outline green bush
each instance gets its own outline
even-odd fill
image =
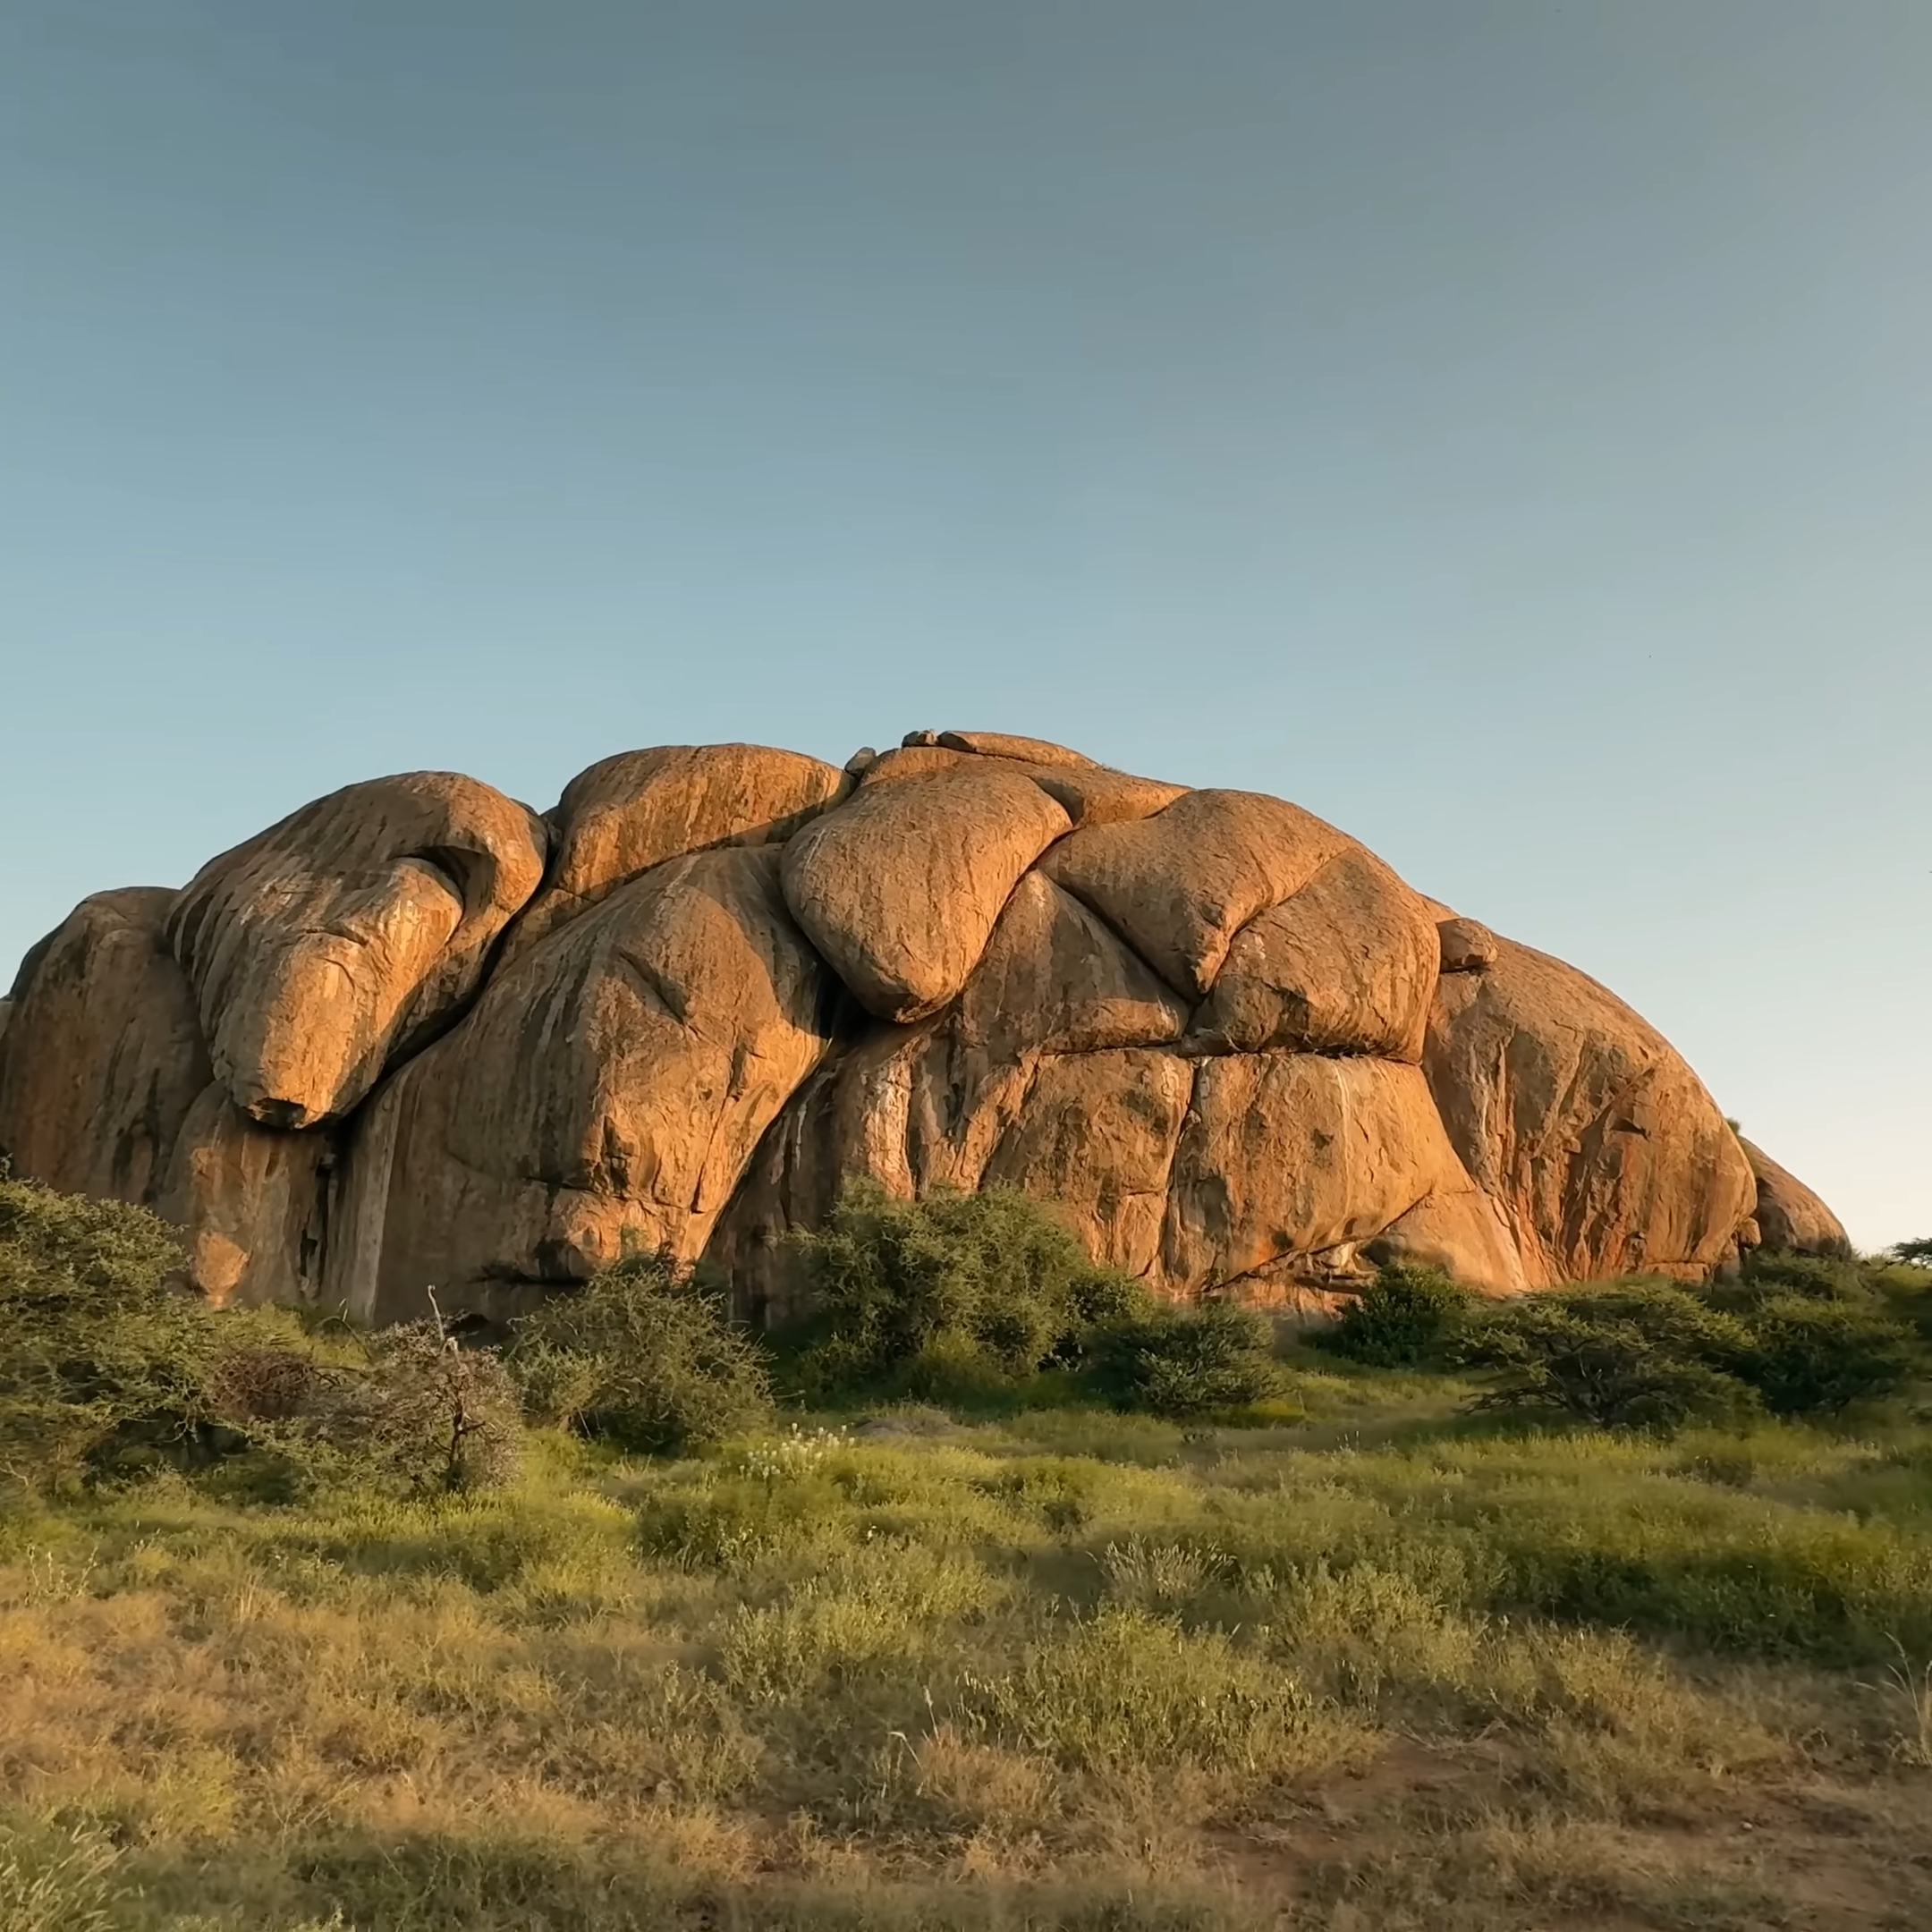
[[[1862,1265],[1775,1254],[1760,1258],[1741,1280],[1700,1293],[1664,1282],[1637,1281],[1529,1296],[1493,1307],[1473,1318],[1457,1350],[1465,1365],[1498,1371],[1480,1406],[1546,1408],[1609,1427],[1671,1429],[1694,1420],[1733,1421],[1759,1405],[1784,1416],[1829,1412],[1902,1388],[1921,1365],[1913,1332],[1891,1315],[1881,1281]]]
[[[1333,1328],[1312,1338],[1323,1348],[1368,1365],[1384,1367],[1413,1366],[1440,1359],[1470,1309],[1472,1296],[1442,1271],[1423,1267],[1390,1263],[1350,1301]]]
[[[310,1346],[292,1316],[273,1309],[216,1310],[175,1284],[182,1257],[172,1230],[141,1208],[57,1194],[34,1183],[0,1178],[0,1464],[17,1481],[35,1489],[131,1474],[158,1464],[199,1467],[248,1445],[257,1385],[265,1377],[300,1385],[309,1376]]]
[[[910,1392],[968,1385],[1015,1384],[1052,1365],[1073,1365],[1098,1329],[1138,1317],[1149,1304],[1139,1284],[1089,1260],[1072,1233],[1036,1201],[1010,1189],[902,1201],[872,1180],[851,1182],[824,1229],[792,1235],[813,1310],[814,1332],[803,1356],[809,1378],[830,1389],[901,1385]]]
[[[761,1347],[748,1329],[731,1320],[718,1290],[697,1271],[664,1254],[631,1257],[599,1273],[580,1289],[554,1293],[542,1309],[519,1325],[508,1361],[532,1415],[633,1452],[680,1453],[756,1428],[770,1415],[772,1396]]]
[[[1209,1302],[1188,1309],[1162,1311],[1112,1325],[1094,1337],[1091,1381],[1116,1406],[1175,1419],[1245,1408],[1276,1392],[1280,1379],[1272,1358],[1270,1324],[1256,1311],[1224,1302]]]
[[[807,1388],[823,1393],[871,1392],[933,1396],[1039,1391],[1057,1382],[1064,1394],[1097,1395],[1117,1407],[1182,1417],[1245,1407],[1276,1390],[1267,1324],[1261,1318],[1220,1303],[1186,1310],[1164,1306],[1133,1278],[1090,1261],[1074,1234],[1045,1205],[1012,1189],[903,1201],[869,1180],[851,1182],[824,1230],[792,1235],[815,1311],[800,1366]]]
[[[1876,1292],[1870,1272],[1860,1262],[1780,1250],[1758,1250],[1745,1256],[1738,1284],[1718,1285],[1712,1298],[1726,1305],[1745,1306],[1775,1296],[1797,1295],[1820,1302],[1869,1302]]]
[[[494,1356],[458,1350],[436,1321],[324,1345],[287,1309],[216,1308],[179,1285],[180,1251],[172,1230],[141,1208],[60,1195],[33,1183],[0,1180],[0,1465],[19,1484],[37,1491],[133,1477],[160,1467],[197,1471],[253,1456],[261,1479],[254,1493],[289,1498],[319,1481],[349,1480],[413,1489],[468,1487],[503,1479],[515,1462],[515,1411],[508,1383]]]
[[[1478,1401],[1480,1407],[1545,1409],[1609,1428],[1672,1429],[1693,1420],[1726,1420],[1750,1411],[1755,1399],[1736,1372],[1751,1356],[1752,1338],[1743,1320],[1667,1282],[1639,1280],[1596,1287],[1530,1294],[1492,1305],[1471,1321],[1456,1351],[1465,1365],[1496,1371],[1496,1381]]]
[[[1753,1346],[1740,1372],[1775,1413],[1792,1414],[1841,1411],[1854,1401],[1892,1393],[1911,1378],[1917,1362],[1911,1335],[1877,1310],[1846,1301],[1817,1300],[1799,1292],[1770,1298],[1746,1318]]]

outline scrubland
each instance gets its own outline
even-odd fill
[[[1360,1932],[1932,1928],[1932,1425],[1919,1385],[1826,1417],[1614,1430],[1535,1411],[1472,1409],[1493,1382],[1476,1369],[1368,1367],[1289,1341],[1267,1399],[1187,1420],[1120,1411],[1049,1376],[938,1399],[816,1393],[689,1453],[624,1453],[606,1436],[527,1424],[490,1480],[429,1487],[324,1476],[276,1489],[250,1455],[149,1462],[106,1479],[11,1487],[0,1516],[0,1925],[8,1932],[603,1932],[650,1928],[1041,1928]]]

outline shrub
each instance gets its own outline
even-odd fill
[[[910,1388],[1021,1381],[1051,1364],[1071,1365],[1081,1358],[1087,1340],[1103,1327],[1135,1318],[1149,1303],[1138,1284],[1091,1262],[1071,1231],[1037,1202],[1013,1190],[900,1200],[874,1181],[851,1182],[824,1229],[792,1236],[813,1306],[816,1333],[804,1356],[809,1377],[833,1388],[899,1383]]]
[[[1722,1286],[1714,1291],[1713,1299],[1726,1305],[1745,1306],[1775,1296],[1798,1296],[1821,1302],[1869,1302],[1876,1292],[1868,1272],[1859,1262],[1779,1250],[1758,1250],[1745,1256],[1737,1284]]]
[[[1889,1252],[1892,1258],[1898,1262],[1932,1269],[1932,1237],[1899,1241]]]
[[[141,1208],[57,1194],[36,1184],[0,1177],[0,1460],[16,1479],[35,1487],[131,1473],[160,1462],[197,1467],[247,1446],[264,1379],[293,1386],[310,1375],[310,1346],[292,1317],[275,1309],[218,1310],[173,1284],[182,1258],[171,1229]]]
[[[1352,1299],[1333,1329],[1314,1337],[1324,1348],[1365,1364],[1385,1367],[1412,1366],[1440,1358],[1470,1307],[1471,1295],[1439,1269],[1392,1263],[1382,1267],[1373,1281]]]
[[[1694,1419],[1731,1419],[1751,1406],[1752,1396],[1735,1372],[1751,1355],[1751,1335],[1741,1320],[1684,1290],[1662,1282],[1635,1281],[1605,1286],[1528,1295],[1493,1306],[1471,1322],[1458,1348],[1459,1358],[1470,1366],[1497,1370],[1499,1379],[1478,1402],[1480,1407],[1543,1408],[1610,1428],[1674,1428]]]
[[[1801,1292],[1772,1297],[1747,1317],[1752,1346],[1740,1373],[1759,1392],[1767,1406],[1781,1415],[1841,1410],[1857,1400],[1890,1393],[1902,1385],[1914,1371],[1915,1355],[1908,1332],[1874,1309],[1844,1301],[1813,1299]]]
[[[771,1413],[770,1387],[760,1346],[748,1329],[731,1320],[717,1290],[697,1271],[663,1253],[629,1258],[599,1273],[579,1290],[558,1292],[519,1326],[508,1361],[530,1413],[629,1450],[650,1453],[682,1453],[755,1428]]]
[[[363,1340],[365,1361],[358,1369],[334,1369],[321,1376],[292,1421],[273,1437],[295,1453],[315,1445],[324,1445],[346,1461],[342,1473],[365,1484],[372,1478],[411,1494],[428,1494],[487,1487],[507,1481],[515,1472],[519,1445],[517,1391],[498,1357],[488,1351],[462,1348],[437,1315],[427,1319],[378,1331]]]
[[[1246,1407],[1276,1392],[1279,1379],[1271,1355],[1271,1332],[1265,1316],[1225,1302],[1209,1302],[1192,1309],[1160,1312],[1114,1325],[1097,1336],[1093,1348],[1093,1384],[1116,1405],[1177,1419]]]
[[[0,1179],[0,1456],[13,1477],[34,1489],[133,1476],[159,1466],[199,1470],[258,1451],[275,1476],[261,1490],[287,1497],[323,1479],[392,1482],[408,1490],[462,1488],[503,1479],[515,1462],[515,1411],[508,1382],[495,1357],[460,1351],[436,1320],[325,1349],[286,1309],[216,1308],[176,1284],[181,1255],[170,1229],[143,1209],[56,1194],[33,1184]]]

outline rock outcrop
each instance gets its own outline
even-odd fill
[[[580,1282],[632,1242],[694,1258],[734,1190],[761,1134],[827,1049],[837,986],[791,919],[778,891],[776,851],[730,848],[680,857],[644,872],[516,958],[494,980],[465,1022],[402,1071],[367,1109],[348,1162],[332,1267],[341,1301],[365,1318],[421,1315],[425,1284],[453,1284],[469,1304],[507,1313],[546,1286]]]
[[[189,982],[167,948],[165,926],[178,895],[168,888],[133,888],[93,894],[26,958],[15,986],[12,1021],[0,1043],[0,1153],[15,1170],[55,1188],[148,1206],[184,1230],[191,1277],[212,1300],[313,1301],[319,1292],[327,1179],[336,1149],[330,1133],[285,1134],[263,1128],[234,1106],[225,1087],[214,1079]]]
[[[305,808],[204,867],[173,905],[167,926],[174,952],[191,984],[216,1073],[247,1114],[270,1126],[301,1129],[345,1114],[366,1096],[384,1071],[445,1024],[479,986],[494,941],[535,892],[543,876],[547,835],[537,816],[476,780],[434,771],[355,784]]]
[[[1493,1293],[1636,1269],[1704,1276],[1754,1240],[1835,1251],[1843,1230],[1809,1191],[1736,1138],[1690,1068],[1656,1032],[1593,980],[1421,895],[1347,835],[1283,800],[1138,778],[1038,738],[949,730],[834,765],[761,746],[663,747],[602,759],[542,818],[474,780],[431,772],[347,786],[212,862],[186,887],[97,894],[31,953],[0,1013],[0,1153],[52,1185],[146,1203],[183,1224],[193,1280],[217,1298],[331,1301],[381,1321],[441,1306],[508,1316],[640,1243],[724,1265],[747,1313],[784,1313],[792,1287],[780,1237],[826,1215],[851,1175],[869,1174],[900,1193],[1010,1185],[1055,1201],[1093,1253],[1178,1298],[1232,1292],[1292,1307],[1324,1306],[1393,1258],[1431,1262]]]
[[[1497,1204],[1531,1282],[1576,1280],[1636,1270],[1702,1279],[1727,1257],[1756,1196],[1748,1163],[1721,1111],[1669,1043],[1597,982],[1552,957],[1490,935],[1488,962],[1440,977],[1429,1023],[1425,1070],[1449,1136],[1476,1186]]]
[[[1741,1138],[1740,1144],[1752,1174],[1756,1188],[1754,1214],[1762,1246],[1833,1258],[1849,1258],[1854,1251],[1843,1224],[1823,1200],[1809,1188],[1755,1144]]]

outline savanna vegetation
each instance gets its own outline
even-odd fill
[[[276,1311],[213,1311],[169,1291],[170,1237],[145,1216],[0,1181],[0,1932],[587,1932],[693,1928],[1551,1932],[1557,1928],[1917,1929],[1932,1921],[1932,1267],[1767,1257],[1709,1292],[1635,1281],[1486,1306],[1423,1269],[1388,1269],[1314,1345],[1230,1308],[1179,1315],[1091,1265],[1050,1217],[1002,1195],[911,1206],[861,1191],[797,1252],[819,1313],[770,1348],[730,1324],[716,1284],[654,1256],[633,1257],[491,1349],[462,1345],[436,1321],[374,1335]]]

